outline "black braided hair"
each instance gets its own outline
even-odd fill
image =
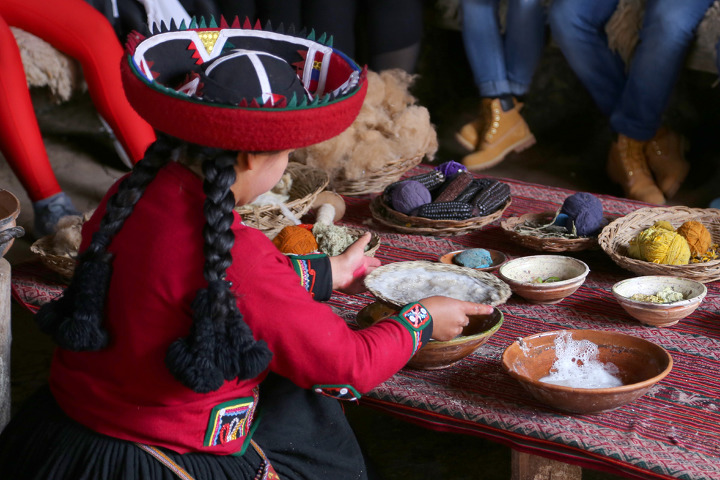
[[[264,341],[256,341],[238,309],[234,296],[230,290],[230,283],[225,280],[226,271],[232,262],[231,251],[235,238],[231,229],[235,199],[230,188],[236,180],[235,168],[236,153],[223,152],[218,155],[208,157],[203,160],[202,167],[205,178],[203,187],[206,197],[204,208],[206,223],[203,232],[205,245],[204,250],[205,255],[204,276],[208,283],[207,288],[199,290],[192,304],[193,324],[189,335],[172,343],[166,353],[166,365],[177,380],[197,392],[203,393],[219,389],[224,380],[253,378],[262,372],[269,364],[272,354]]]
[[[111,273],[112,255],[106,251],[109,244],[131,213],[136,203],[157,173],[170,160],[172,151],[177,145],[177,141],[169,137],[160,136],[147,150],[144,158],[135,165],[131,174],[121,182],[116,193],[108,200],[106,212],[88,248],[80,255],[72,281],[61,297],[44,305],[35,316],[36,322],[41,330],[52,337],[60,347],[71,351],[98,350],[104,348],[108,342],[108,334],[102,324],[105,299]]]

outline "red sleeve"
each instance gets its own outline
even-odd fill
[[[272,370],[290,379],[300,387],[309,388],[318,385],[348,385],[360,392],[368,391],[400,370],[420,345],[419,336],[398,319],[391,319],[359,331],[352,330],[342,318],[334,313],[328,305],[317,302],[303,287],[288,258],[280,253],[261,232],[248,228],[237,230],[233,265],[227,272],[238,299],[238,306],[256,338],[265,340],[273,353]]]

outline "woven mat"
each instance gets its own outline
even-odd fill
[[[675,326],[662,329],[646,327],[629,317],[614,299],[610,289],[615,282],[633,275],[614,264],[601,250],[569,253],[587,263],[591,270],[583,287],[557,305],[532,305],[513,295],[501,309],[506,317],[503,326],[479,351],[450,368],[438,371],[403,370],[361,398],[365,404],[384,409],[430,427],[484,436],[520,450],[637,478],[720,479],[720,286],[720,282],[707,283],[708,295],[695,312]],[[517,382],[503,372],[499,360],[504,349],[517,338],[544,331],[575,328],[617,331],[645,338],[666,348],[675,360],[672,372],[640,399],[616,410],[596,415],[571,415],[552,411],[529,396]],[[408,260],[436,260],[445,253],[471,246],[498,249],[512,258],[539,253],[511,243],[497,223],[468,234],[451,237],[437,237],[400,234],[374,222],[369,212],[370,196],[346,197],[347,209],[343,222],[377,231],[382,243],[375,256],[385,263]],[[13,266],[13,296],[31,310],[62,292],[63,282],[37,263]],[[511,216],[557,209],[572,191],[503,179],[512,187],[513,202],[504,215]],[[329,304],[352,325],[357,311],[374,300],[370,293],[356,296],[336,295]],[[646,204],[600,195],[606,214],[624,215]],[[418,166],[406,175],[420,174],[429,167]]]

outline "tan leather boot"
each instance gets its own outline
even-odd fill
[[[492,99],[490,103],[490,117],[484,131],[484,135],[480,137],[476,152],[463,157],[462,163],[470,170],[482,170],[493,166],[499,163],[512,151],[519,152],[531,147],[536,141],[527,124],[519,113],[522,104],[516,103],[514,108],[508,111],[503,111],[499,99]]]
[[[613,181],[621,185],[627,198],[655,204],[665,204],[665,199],[663,194],[656,184],[648,166],[644,151],[647,142],[638,141],[622,135],[618,135],[618,139],[611,145],[607,167],[608,174]]]
[[[684,156],[687,149],[687,143],[685,138],[679,134],[665,127],[661,127],[653,138],[645,145],[645,154],[650,168],[654,175],[658,185],[667,198],[671,198],[678,190],[688,174],[690,167]]]
[[[488,98],[483,98],[480,105],[478,118],[464,125],[455,135],[457,142],[462,146],[469,151],[474,151],[477,147],[479,138],[481,138],[484,133],[486,125],[491,123],[492,114],[490,106],[492,99]]]

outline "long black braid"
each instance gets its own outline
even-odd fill
[[[171,153],[177,142],[170,138],[160,136],[147,150],[144,158],[134,166],[132,173],[121,182],[116,193],[108,200],[106,212],[89,246],[79,257],[72,281],[61,297],[44,305],[35,316],[35,320],[42,331],[51,336],[60,347],[74,351],[103,349],[108,344],[108,334],[102,325],[105,299],[111,273],[112,256],[107,250],[109,243],[122,226],[133,210],[134,206],[156,174],[171,159]]]
[[[203,160],[205,202],[204,211],[206,222],[203,232],[205,244],[204,249],[205,258],[204,275],[208,283],[207,288],[199,290],[193,302],[193,324],[189,337],[178,339],[167,349],[166,364],[173,375],[182,383],[195,391],[202,393],[218,389],[225,380],[254,378],[267,367],[272,355],[264,341],[255,341],[237,306],[234,296],[230,290],[230,283],[225,280],[226,271],[232,262],[231,251],[235,238],[231,229],[235,199],[230,189],[236,178],[234,167],[236,160],[235,154],[225,152],[219,155]]]
[[[172,343],[167,351],[166,365],[176,379],[195,391],[203,393],[218,389],[225,380],[254,378],[267,367],[272,355],[264,341],[255,341],[251,331],[243,319],[224,275],[232,260],[230,251],[234,243],[234,235],[231,229],[235,199],[229,187],[235,182],[235,153],[186,144],[185,158],[202,162],[206,198],[204,208],[206,223],[203,231],[205,260],[204,274],[209,286],[199,290],[192,304],[193,324],[189,335]],[[171,158],[174,150],[180,145],[176,139],[159,134],[158,139],[147,151],[144,159],[136,164],[131,174],[119,185],[118,190],[108,201],[106,211],[90,244],[80,257],[71,283],[61,297],[43,306],[35,317],[41,330],[51,336],[60,347],[74,351],[103,349],[108,343],[108,334],[102,324],[106,295],[111,273],[112,255],[107,250],[108,245],[132,212],[134,206],[157,173]]]

